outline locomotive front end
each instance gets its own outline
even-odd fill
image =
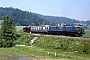
[[[74,26],[76,27],[75,32],[76,30],[75,36],[83,36],[81,35],[85,34],[84,29],[83,30],[82,25],[77,25],[79,26]]]

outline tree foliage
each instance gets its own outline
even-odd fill
[[[16,37],[15,31],[16,33],[15,25],[12,18],[8,17],[9,16],[4,16],[3,19],[4,20],[1,26],[1,35],[0,44],[1,42],[0,47],[11,47],[15,44],[13,43]]]
[[[73,19],[69,19],[71,18],[64,17],[52,16],[46,16],[38,14],[35,14],[40,17],[48,20],[49,21],[51,21],[55,23],[80,23],[80,21]]]
[[[1,17],[5,15],[8,15],[13,17],[14,19],[15,24],[23,26],[34,25],[42,25],[44,21],[45,24],[50,24],[50,22],[45,19],[41,18],[36,15],[35,15],[32,13],[27,11],[23,11],[19,9],[11,8],[13,7],[5,8],[7,7],[3,8],[1,6],[0,11],[0,17],[1,21],[3,19]]]

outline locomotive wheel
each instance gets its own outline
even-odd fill
[[[75,36],[78,37],[79,36],[76,32]]]

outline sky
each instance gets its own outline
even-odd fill
[[[65,17],[78,20],[83,21],[90,20],[90,0],[0,0],[0,7],[11,7],[20,9],[25,11],[26,10],[27,11],[36,13],[44,15],[53,16]]]

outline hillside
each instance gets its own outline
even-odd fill
[[[33,15],[32,13],[27,11],[23,11],[19,9],[11,8],[13,7],[6,8],[0,7],[0,20],[2,20],[2,18],[4,15],[8,15],[14,18],[14,22],[18,25],[26,26],[31,25],[38,25],[49,24],[50,22],[44,19],[37,16],[38,15]]]
[[[50,36],[40,35],[36,36],[38,35],[34,35],[27,33],[25,33],[21,31],[20,31],[18,32],[17,33],[17,40],[15,40],[16,45],[17,44],[15,47],[9,48],[0,48],[0,60],[29,60],[27,59],[32,60],[89,60],[90,58],[90,42],[86,41],[82,39],[77,39],[78,37],[74,39],[75,38],[63,38],[59,37],[60,35],[58,37],[51,35]],[[34,38],[37,37],[39,38],[35,40],[33,44],[30,44],[30,41]]]
[[[80,21],[73,19],[69,19],[71,18],[64,17],[52,16],[46,16],[34,13],[36,15],[40,17],[48,20],[49,21],[51,21],[55,23],[80,23]]]
[[[13,7],[5,8],[1,7],[0,10],[0,19],[2,19],[2,16],[7,15],[11,16],[15,19],[15,23],[22,25],[37,25],[41,24],[39,25],[43,24],[47,24],[48,23],[46,22],[51,23],[49,22],[48,21],[50,21],[54,23],[59,23],[57,22],[64,23],[79,23],[79,21],[77,21],[77,20],[64,17],[48,16],[46,16],[34,13],[26,11],[23,11],[19,9],[11,8]],[[45,20],[49,20],[47,21]]]
[[[38,25],[36,26],[41,25],[46,25],[44,24],[48,25],[46,24],[52,25],[56,25],[58,23],[79,23],[83,24],[85,29],[90,29],[89,25],[90,27],[90,20],[86,21],[81,21],[73,19],[72,19],[65,17],[51,16],[47,16],[39,14],[26,11],[23,11],[17,8],[7,7],[9,8],[5,7],[6,8],[0,7],[0,20],[2,20],[2,18],[4,15],[8,15],[13,17],[14,19],[15,24],[18,25],[24,26],[33,25]]]

